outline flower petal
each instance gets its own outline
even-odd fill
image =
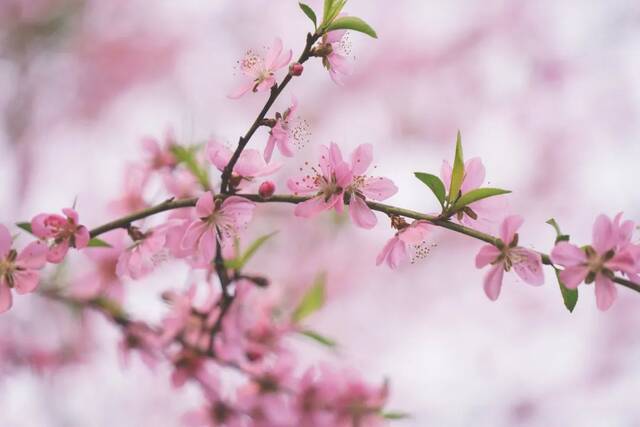
[[[215,207],[214,197],[211,191],[207,191],[199,197],[195,206],[197,215],[200,218],[205,218],[210,216],[214,213]]]
[[[482,268],[489,264],[494,262],[500,257],[501,253],[499,249],[492,245],[484,245],[477,254],[475,260],[475,264],[476,268]]]
[[[273,43],[266,55],[264,62],[266,69],[273,69],[273,65],[280,55],[283,49],[283,44],[281,38],[275,38]]]
[[[602,311],[606,311],[612,304],[615,300],[617,296],[617,289],[612,280],[603,274],[597,274],[595,281],[595,288],[596,302],[598,309]]]
[[[90,239],[90,234],[87,228],[86,227],[81,225],[76,229],[75,236],[75,246],[77,249],[81,249],[87,247],[88,244]]]
[[[462,193],[479,188],[484,181],[485,177],[485,168],[482,163],[481,159],[478,156],[469,160],[465,163],[465,167],[463,182],[461,188]]]
[[[487,274],[484,279],[484,285],[483,285],[485,293],[491,301],[495,301],[499,296],[501,289],[503,279],[504,271],[503,263],[499,263],[494,265]]]
[[[310,199],[304,202],[298,204],[294,210],[294,214],[300,217],[309,218],[314,216],[321,212],[325,211],[331,207],[331,205],[327,204],[322,196],[318,196]]]
[[[589,268],[585,266],[579,265],[577,266],[569,266],[567,267],[559,273],[560,280],[567,288],[572,289],[576,289],[580,283],[584,281],[589,272]]]
[[[373,228],[377,223],[377,218],[373,212],[362,198],[358,196],[354,195],[351,198],[349,206],[349,212],[352,219],[355,224],[362,228],[369,229]]]
[[[599,254],[603,254],[616,246],[617,241],[616,237],[616,233],[614,229],[613,224],[607,216],[602,214],[597,217],[593,227],[593,247]]]
[[[373,200],[382,201],[392,196],[397,193],[398,187],[390,179],[382,177],[369,177],[364,180],[363,185],[359,189],[366,197]]]
[[[233,99],[237,99],[241,97],[254,88],[255,82],[252,80],[247,80],[249,81],[245,82],[238,86],[231,92],[227,95],[228,98]]]
[[[351,157],[352,172],[354,176],[359,176],[364,174],[371,164],[373,160],[373,148],[372,144],[361,144],[352,152]]]
[[[19,266],[26,269],[39,269],[45,266],[48,250],[46,245],[40,241],[35,241],[26,246],[19,254],[16,261]]]
[[[542,285],[544,282],[544,274],[542,266],[542,262],[540,254],[534,251],[528,249],[517,247],[512,250],[513,254],[517,255],[518,261],[513,264],[514,271],[522,280],[531,285],[538,286]]]
[[[523,217],[519,215],[510,215],[503,220],[500,227],[500,237],[503,242],[508,245],[512,242],[518,229],[520,228],[524,221]]]
[[[12,238],[10,233],[6,226],[0,224],[0,258],[5,258],[8,254],[11,248],[12,242]]]
[[[0,282],[0,313],[5,312],[11,308],[12,304],[12,295],[10,290],[3,279]]]
[[[587,257],[584,251],[575,245],[567,242],[558,242],[553,249],[550,255],[551,260],[556,264],[567,267],[572,266],[576,266],[584,263],[587,261]]]
[[[37,271],[31,270],[26,270],[24,271],[19,271],[14,273],[15,283],[15,289],[18,294],[24,294],[32,292],[37,288],[39,281],[40,275]]]

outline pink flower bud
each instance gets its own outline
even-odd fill
[[[294,63],[290,65],[289,69],[289,73],[293,76],[300,76],[302,73],[304,68],[302,64],[298,63]]]
[[[275,184],[271,181],[265,181],[260,185],[259,190],[259,195],[263,198],[268,198],[272,196],[274,194],[275,190]]]

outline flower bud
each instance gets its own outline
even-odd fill
[[[260,185],[259,190],[259,194],[262,198],[266,198],[265,199],[270,197],[274,194],[275,190],[275,184],[271,181],[265,181]]]
[[[289,73],[293,76],[300,76],[302,73],[304,68],[302,64],[296,62],[296,63],[291,64],[289,68]]]

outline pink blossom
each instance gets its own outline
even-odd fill
[[[421,256],[422,245],[431,227],[431,225],[425,221],[415,221],[410,225],[400,219],[396,219],[391,221],[393,225],[399,228],[394,237],[389,240],[383,248],[376,260],[376,264],[379,265],[386,261],[387,265],[392,269],[397,269],[403,260],[408,257],[408,246],[412,246],[417,248],[418,256]]]
[[[124,175],[123,186],[123,191],[118,199],[113,201],[109,205],[110,209],[119,214],[127,214],[141,210],[149,206],[142,195],[149,178],[148,170],[136,165],[131,164],[126,166]]]
[[[629,220],[620,225],[621,213],[613,221],[605,215],[598,215],[593,227],[593,241],[592,245],[581,248],[573,244],[563,241],[557,243],[551,253],[551,259],[554,263],[564,267],[560,274],[561,281],[568,289],[576,289],[581,282],[590,283],[595,282],[595,291],[597,307],[603,311],[608,309],[617,298],[617,290],[612,279],[614,272],[618,271],[630,275],[638,274],[637,246],[630,243],[631,234],[635,225]]]
[[[362,144],[357,147],[351,155],[351,172],[353,179],[351,184],[344,192],[350,197],[349,210],[352,219],[355,224],[363,228],[369,229],[374,227],[377,223],[377,218],[373,212],[366,203],[366,199],[381,201],[393,196],[398,190],[392,181],[388,178],[367,176],[365,173],[371,164],[373,157],[373,148],[371,144]]]
[[[152,330],[149,326],[141,322],[130,322],[123,329],[123,337],[118,346],[120,353],[121,362],[125,367],[129,365],[130,354],[132,350],[136,350],[143,363],[150,369],[154,369],[161,356],[160,354],[161,342],[156,332]]]
[[[248,184],[254,181],[255,178],[271,175],[280,169],[282,165],[278,163],[267,163],[258,150],[250,149],[246,149],[242,151],[236,163],[232,172],[231,182],[233,189],[242,189]],[[207,154],[210,161],[219,171],[223,171],[226,166],[229,162],[233,154],[231,150],[227,147],[215,140],[211,140],[207,147]]]
[[[335,427],[350,427],[355,425],[359,425],[371,427],[376,427],[385,425],[385,421],[381,415],[383,409],[389,394],[389,387],[386,382],[379,386],[372,386],[364,382],[359,378],[352,374],[347,373],[341,375],[337,389],[334,391],[335,397],[332,403],[332,407],[335,412]]]
[[[517,231],[524,221],[522,217],[517,215],[512,215],[505,218],[500,227],[501,248],[491,245],[484,245],[477,254],[475,262],[477,268],[482,268],[491,263],[491,267],[484,280],[484,291],[490,300],[495,301],[498,297],[501,290],[504,272],[513,268],[517,275],[528,284],[538,286],[544,284],[544,276],[540,254],[532,250],[517,246],[518,238]]]
[[[257,92],[263,91],[271,88],[276,84],[275,73],[278,70],[288,65],[292,56],[292,50],[283,51],[282,41],[277,37],[265,57],[251,50],[246,53],[244,57],[239,63],[240,70],[249,80],[242,84],[229,94],[228,97],[234,99],[239,98],[250,91]]]
[[[330,53],[323,57],[323,65],[328,70],[333,81],[341,86],[344,82],[344,77],[351,74],[351,68],[347,61],[347,57],[350,53],[351,47],[346,30],[337,30],[326,33],[323,37],[321,47],[328,49]]]
[[[319,213],[333,208],[338,212],[342,212],[344,205],[344,190],[352,183],[353,179],[350,165],[342,159],[341,151],[336,144],[332,143],[329,148],[321,145],[321,156],[319,164],[319,169],[313,168],[311,174],[290,178],[287,182],[288,188],[296,194],[304,194],[315,193],[312,198],[297,205],[294,212],[296,216],[305,217],[313,217]]]
[[[212,192],[205,192],[197,201],[195,209],[197,217],[186,230],[181,243],[182,248],[198,255],[201,260],[207,263],[213,260],[216,254],[216,242],[218,233],[220,232],[221,244],[237,235],[252,219],[255,204],[247,199],[237,196],[230,196],[221,201],[216,201]]]
[[[116,271],[116,267],[120,256],[125,249],[125,245],[124,240],[127,233],[123,230],[119,229],[100,237],[112,247],[87,248],[83,252],[92,262],[92,270],[78,278],[74,283],[71,292],[74,298],[82,300],[89,300],[101,296],[105,296],[116,301],[121,302],[124,296],[124,291],[122,282]]]
[[[276,117],[276,122],[270,132],[268,141],[264,151],[264,160],[270,163],[273,151],[276,146],[281,154],[286,157],[292,157],[293,153],[291,145],[293,140],[299,146],[305,144],[309,136],[309,125],[295,116],[298,106],[297,98],[292,97],[291,106],[281,115],[278,113]]]
[[[175,169],[171,171],[165,171],[162,175],[163,182],[166,189],[171,195],[177,198],[189,198],[194,196],[199,189],[199,184],[197,178],[188,170],[179,168],[181,169]]]
[[[164,259],[163,251],[165,247],[166,237],[166,227],[161,226],[143,233],[139,229],[132,227],[129,233],[134,240],[133,244],[121,253],[117,263],[116,270],[118,277],[129,277],[135,280],[139,279],[153,271],[156,265]]]
[[[160,170],[168,168],[172,168],[177,164],[177,160],[171,151],[172,147],[176,144],[172,131],[167,131],[162,145],[158,140],[152,137],[146,137],[142,139],[142,143],[146,156],[146,164],[150,170]]]
[[[18,254],[16,250],[11,248],[12,244],[12,238],[8,230],[5,226],[0,224],[0,313],[4,312],[10,309],[12,305],[12,298],[11,289],[15,289],[18,294],[26,294],[34,291],[38,285],[40,277],[39,270],[45,266],[47,255],[47,249],[46,245],[39,241],[34,242],[29,244]]]
[[[47,261],[53,263],[60,263],[66,255],[70,247],[81,249],[86,247],[90,239],[89,230],[84,226],[79,224],[79,218],[77,213],[74,209],[66,208],[63,211],[65,217],[55,214],[40,214],[34,217],[31,222],[32,232],[38,237],[42,239],[53,239],[47,255]]]

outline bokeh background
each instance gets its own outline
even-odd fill
[[[353,72],[342,88],[333,84],[318,62],[309,63],[274,107],[282,112],[293,93],[300,101],[299,113],[312,127],[310,140],[275,178],[281,192],[287,176],[305,161],[314,159],[318,145],[334,141],[347,150],[365,142],[374,144],[378,172],[393,179],[401,189],[391,203],[427,212],[437,209],[433,195],[411,176],[414,171],[438,172],[443,159],[452,157],[456,130],[461,129],[467,157],[482,156],[490,184],[513,190],[504,211],[526,215],[520,241],[538,250],[550,250],[554,234],[544,221],[554,216],[575,241],[588,243],[596,214],[623,211],[631,219],[640,220],[637,171],[640,154],[640,3],[632,0],[451,0],[350,0],[346,11],[364,18],[378,31],[379,40],[351,33]],[[374,383],[388,378],[393,386],[390,407],[413,414],[399,426],[640,426],[640,296],[620,288],[619,299],[606,314],[596,311],[592,288],[582,288],[576,310],[568,314],[549,270],[545,287],[533,289],[508,274],[499,300],[492,304],[482,292],[482,273],[472,266],[479,243],[443,230],[432,233],[430,255],[395,272],[374,265],[375,256],[392,233],[386,218],[370,233],[328,214],[312,221],[293,220],[290,206],[263,207],[249,234],[281,231],[251,266],[273,278],[274,292],[287,302],[299,295],[319,271],[327,271],[331,303],[311,319],[313,327],[341,343],[337,352],[328,352],[304,341],[295,343],[306,361],[324,360],[355,368]],[[277,35],[298,55],[311,24],[292,0],[153,0],[1,0],[0,15],[0,221],[6,224],[71,205],[75,199],[84,224],[96,225],[113,217],[106,206],[122,191],[126,164],[140,159],[140,137],[173,129],[180,143],[194,144],[213,137],[232,144],[244,132],[264,101],[264,93],[233,102],[225,97],[239,80],[234,65],[248,48],[263,48]],[[166,367],[152,373],[137,361],[123,371],[115,350],[117,332],[100,317],[86,319],[83,328],[69,311],[32,295],[18,298],[14,310],[0,318],[0,426],[178,426],[181,414],[201,402],[196,389],[171,390]],[[164,309],[158,297],[163,290],[185,285],[186,268],[168,263],[147,279],[127,284],[127,308],[149,318],[159,318]],[[67,354],[69,360],[48,363],[51,349]],[[251,145],[261,150],[268,135],[260,129]],[[87,258],[75,253],[73,268],[82,272]],[[321,2],[308,0],[318,10]]]

